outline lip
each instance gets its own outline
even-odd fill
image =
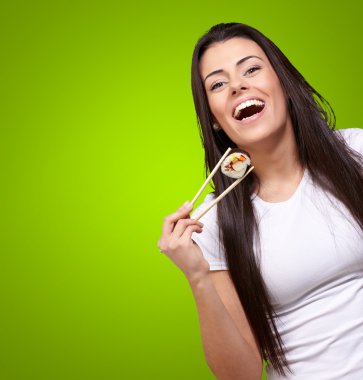
[[[265,105],[265,101],[262,99],[258,97],[254,96],[250,96],[245,98],[237,100],[238,101],[234,102],[232,109],[232,117],[233,117],[236,107],[242,103],[247,101],[250,100],[258,100],[264,103]]]
[[[252,116],[246,119],[240,120],[238,120],[232,117],[233,119],[237,124],[244,125],[251,123],[258,119],[262,117],[264,113],[266,108],[266,103],[264,107],[259,113],[255,114]],[[256,99],[261,100],[257,98],[250,98],[246,100],[252,99]],[[239,102],[237,105],[240,104]],[[262,99],[261,101],[263,101]]]

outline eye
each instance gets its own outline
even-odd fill
[[[214,82],[216,83],[212,84],[210,88],[212,91],[219,88],[223,86],[223,82]]]
[[[245,75],[250,75],[259,70],[260,68],[260,66],[252,66],[252,67],[248,69],[245,73]]]

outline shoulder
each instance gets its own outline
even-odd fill
[[[340,129],[335,131],[335,133],[337,133],[344,138],[344,139],[349,146],[351,148],[356,151],[362,155],[363,155],[363,129],[357,128],[350,128],[346,129]]]
[[[193,233],[192,238],[195,243],[201,248],[203,255],[210,265],[210,270],[227,270],[227,265],[225,259],[224,251],[220,240],[219,229],[217,214],[217,206],[215,206],[207,212],[200,220],[203,224],[203,231],[200,233]],[[206,196],[204,200],[195,210],[192,214],[190,218],[197,218],[208,206],[215,198],[214,194],[211,193]]]

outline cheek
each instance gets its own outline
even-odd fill
[[[285,114],[287,111],[287,102],[284,91],[282,89],[278,81],[276,85],[274,88],[273,95],[275,107],[277,112],[281,114]]]
[[[224,107],[223,109],[223,104],[217,96],[215,96],[213,97],[208,99],[209,106],[211,111],[213,115],[217,117],[222,115],[223,113]]]

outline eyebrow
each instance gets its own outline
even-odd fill
[[[247,56],[239,60],[236,64],[236,66],[240,65],[247,60],[253,58],[257,58],[261,60],[262,60],[261,58],[257,56],[251,55],[252,56]],[[210,73],[205,77],[203,82],[205,82],[207,78],[213,75],[224,72],[224,70],[223,69],[219,69]]]

